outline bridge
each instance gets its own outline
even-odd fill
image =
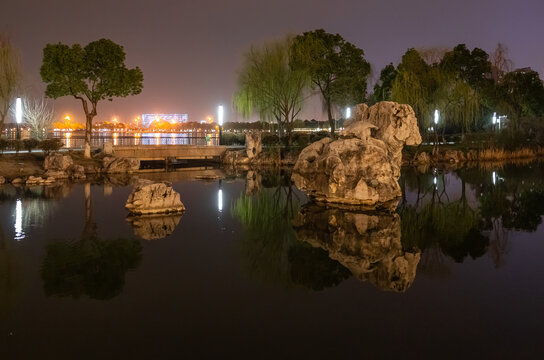
[[[214,146],[192,145],[141,145],[139,146],[112,146],[113,155],[126,158],[135,158],[143,161],[158,160],[162,160],[169,161],[175,159],[183,160],[196,159],[218,159],[226,150],[226,146]]]

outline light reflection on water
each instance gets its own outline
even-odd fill
[[[14,235],[14,239],[18,241],[23,239],[25,238],[25,234],[23,231],[23,223],[22,225],[23,214],[22,203],[20,199],[16,199],[15,216],[15,220],[14,229],[15,233]]]

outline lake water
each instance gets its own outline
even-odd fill
[[[288,185],[288,174],[273,171],[260,173],[225,173],[219,169],[138,175],[143,178],[171,180],[188,210],[182,216],[128,220],[124,205],[135,180],[115,178],[84,184],[26,188],[0,187],[0,353],[3,359],[44,358],[293,358],[491,358],[496,359],[541,358],[544,354],[544,197],[544,166],[535,163],[518,166],[489,165],[452,171],[404,169],[401,183],[404,193],[396,214],[366,213],[321,208],[308,203],[304,195]],[[222,176],[221,182],[195,179],[202,174]]]

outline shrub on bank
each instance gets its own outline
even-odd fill
[[[222,144],[225,145],[245,145],[245,133],[223,133],[222,136]]]
[[[39,140],[32,138],[28,138],[30,139],[24,139],[23,142],[23,147],[30,153],[32,149],[35,149],[39,144],[40,143]]]
[[[0,137],[0,150],[2,153],[8,148],[9,144],[9,140],[3,137]]]
[[[56,138],[52,139],[46,139],[40,142],[39,146],[47,156],[52,150],[53,152],[57,151],[64,146],[61,140]]]
[[[19,140],[21,139],[16,139],[14,140],[10,140],[9,143],[9,147],[14,150],[15,150],[18,155],[18,153],[19,151],[23,149],[23,141]]]

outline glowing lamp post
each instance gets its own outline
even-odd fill
[[[22,102],[21,98],[16,98],[16,103],[15,114],[17,127],[17,131],[16,136],[17,140],[20,140],[21,138],[20,125],[22,122]]]
[[[224,109],[222,104],[218,106],[218,116],[219,134],[219,145],[222,145],[222,129],[224,117]]]
[[[434,124],[435,140],[433,148],[433,155],[437,155],[438,153],[438,129],[437,129],[439,121],[440,115],[440,113],[438,109],[435,109],[434,114]]]

